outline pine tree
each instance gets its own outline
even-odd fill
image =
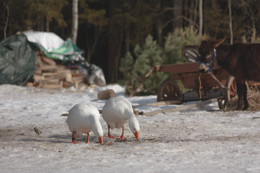
[[[162,56],[162,48],[158,45],[156,41],[152,40],[154,39],[150,35],[146,37],[145,42],[143,46],[137,45],[135,46],[133,55],[129,52],[122,58],[120,70],[123,74],[127,93],[131,96],[138,93],[147,94],[155,94],[159,85],[165,78],[162,73],[152,72],[154,71],[154,67],[162,64],[164,58]]]
[[[146,37],[144,45],[140,46],[138,43],[135,47],[133,53],[127,52],[125,56],[121,59],[121,63],[120,70],[123,73],[124,83],[127,92],[130,96],[138,94],[156,94],[158,89],[163,81],[169,78],[170,74],[166,73],[158,72],[153,71],[155,66],[159,66],[163,64],[171,64],[182,63],[187,61],[182,55],[182,48],[187,45],[200,45],[200,38],[198,32],[192,27],[188,28],[175,30],[173,33],[169,33],[165,39],[165,43],[162,49],[153,39],[150,35]]]
[[[173,32],[168,34],[165,40],[164,48],[164,52],[165,56],[164,64],[175,64],[182,63],[188,61],[183,57],[182,53],[182,49],[184,46],[191,45],[199,45],[200,43],[200,38],[197,30],[196,30],[192,27],[188,27],[184,29],[177,29]],[[204,37],[207,37],[205,34]]]

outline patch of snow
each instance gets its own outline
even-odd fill
[[[219,111],[216,102],[200,109],[196,108],[180,111],[161,113],[151,116],[137,116],[141,128],[140,141],[136,141],[127,124],[125,132],[126,141],[120,141],[104,138],[104,145],[100,145],[97,138],[91,132],[90,143],[85,144],[86,136],[81,137],[78,144],[71,144],[71,134],[65,121],[67,117],[61,116],[78,103],[91,103],[99,109],[103,108],[105,101],[96,99],[98,91],[113,88],[117,95],[124,95],[124,88],[118,85],[110,85],[98,88],[89,88],[80,90],[70,89],[51,90],[10,85],[0,85],[0,162],[1,172],[79,172],[123,172],[148,172],[237,172],[242,173],[246,172],[255,173],[260,172],[260,119],[255,117],[260,117],[260,112],[239,111],[227,112]],[[136,96],[129,99],[137,110],[147,112],[162,109],[175,108],[190,104],[190,102],[180,105],[153,106],[146,104],[156,102],[156,96]],[[101,122],[105,137],[107,133],[107,126],[102,118]],[[111,130],[112,135],[121,135],[121,129]],[[33,131],[35,126],[42,132],[39,136]]]

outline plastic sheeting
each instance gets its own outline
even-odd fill
[[[33,47],[27,40],[26,36],[22,34],[18,35],[16,35],[9,37],[1,42],[0,43],[0,84],[8,84],[25,85],[28,80],[34,73],[36,69],[36,53],[33,48]]]
[[[64,42],[64,40],[57,35],[51,32],[47,32],[31,31],[27,31],[22,33],[25,34],[28,40],[29,41],[33,43],[37,44],[47,51],[51,51],[60,47]]]
[[[84,57],[82,57],[83,51],[76,46],[70,38],[64,41],[63,39],[62,39],[57,35],[51,32],[27,31],[28,32],[24,32],[24,33],[27,37],[28,40],[33,43],[43,52],[44,52],[47,57],[57,60],[68,61],[77,61],[84,60]]]
[[[90,85],[91,84],[95,84],[99,86],[103,86],[106,85],[106,81],[103,72],[103,70],[99,67],[94,64],[89,64],[89,63],[85,61],[80,61],[82,62],[76,62],[67,66],[70,66],[68,67],[74,69],[78,69],[84,74],[85,74]]]
[[[106,81],[102,69],[94,64],[90,64],[84,60],[83,51],[78,48],[72,41],[69,37],[66,41],[65,41],[55,34],[47,32],[25,32],[22,34],[12,36],[4,40],[0,44],[0,84],[12,84],[23,85],[27,82],[29,78],[33,76],[36,69],[36,55],[35,48],[37,47],[49,57],[56,60],[60,60],[67,64],[77,65],[80,70],[86,75],[90,84],[96,84],[100,86],[106,85]]]

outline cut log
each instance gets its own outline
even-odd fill
[[[66,76],[65,77],[66,82],[72,82],[72,74],[70,73],[65,73]]]
[[[71,87],[73,86],[77,88],[81,87],[85,87],[85,74],[78,70],[72,70],[65,66],[66,65],[59,64],[55,61],[49,58],[42,52],[38,50],[37,53],[37,66],[36,71],[34,75],[34,81],[31,85],[36,86],[34,87],[49,88],[60,88],[65,87],[63,88]]]
[[[71,82],[64,81],[63,84],[64,89],[65,88],[72,87],[73,85],[73,83]]]
[[[107,90],[106,90],[98,92],[98,100],[106,100],[112,97],[115,97],[115,93],[113,89],[109,89]]]
[[[36,74],[34,76],[34,80],[38,82],[39,81],[43,81],[45,79],[44,76]]]

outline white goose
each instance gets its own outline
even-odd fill
[[[120,138],[125,139],[124,134],[124,126],[129,119],[129,125],[130,129],[135,136],[137,140],[139,140],[139,136],[140,128],[139,123],[133,111],[133,109],[131,103],[125,98],[121,96],[117,97],[113,97],[108,100],[105,104],[102,111],[102,115],[104,119],[108,125],[108,138],[116,138],[110,134],[110,127],[111,129],[118,128],[122,128],[122,134]]]
[[[90,132],[93,131],[96,136],[98,136],[99,141],[102,145],[103,143],[103,130],[99,120],[101,117],[99,112],[97,108],[94,106],[90,104],[85,103],[81,103],[74,106],[69,112],[68,116],[67,121],[66,121],[72,134],[72,143],[77,143],[76,141],[76,137],[80,137],[83,133],[87,134],[87,138],[86,143],[89,143]]]

